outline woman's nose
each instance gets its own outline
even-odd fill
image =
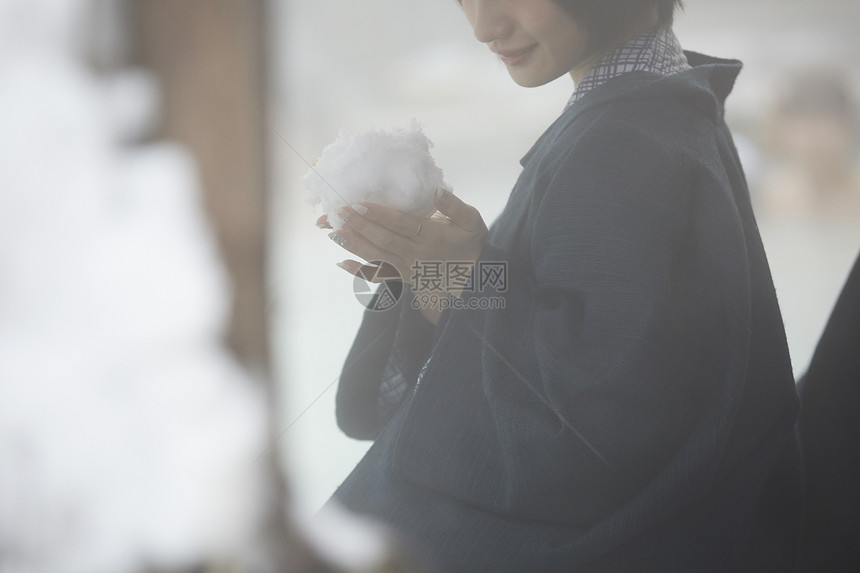
[[[465,7],[468,3],[467,16],[473,28],[476,39],[484,44],[507,37],[512,32],[514,20],[506,7],[508,0],[472,0],[463,3]]]

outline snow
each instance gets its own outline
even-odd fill
[[[373,521],[365,516],[360,516],[331,501],[320,510],[312,519],[302,512],[294,511],[293,519],[298,525],[310,545],[327,563],[345,571],[374,571],[382,569],[392,552],[393,544],[389,530],[380,522]]]
[[[0,572],[117,573],[137,571],[143,563],[169,568],[244,550],[259,521],[264,464],[254,462],[264,447],[265,412],[258,386],[221,345],[229,307],[230,287],[201,207],[195,166],[187,151],[169,143],[128,146],[151,133],[158,111],[158,86],[145,72],[132,70],[106,79],[94,76],[80,63],[76,42],[86,3],[66,0],[0,0],[0,227]]]
[[[361,202],[371,202],[395,208],[419,217],[427,217],[435,211],[434,194],[437,188],[450,188],[444,180],[443,172],[436,164],[430,153],[432,142],[422,131],[419,124],[413,120],[411,127],[386,130],[375,129],[356,134],[341,130],[338,138],[326,147],[313,168],[302,180],[313,204],[321,204],[333,229],[340,229],[344,223],[339,210],[348,205],[356,205]]]

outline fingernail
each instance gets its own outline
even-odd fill
[[[340,217],[343,222],[347,222],[350,220],[351,214],[350,212],[345,209],[340,209],[337,214],[339,218]]]
[[[441,203],[445,202],[450,196],[450,190],[441,187],[436,189],[436,199]]]
[[[349,271],[349,270],[346,265],[341,262],[337,262],[336,265],[337,266],[342,269]]]
[[[359,214],[360,215],[366,215],[369,213],[369,209],[366,206],[358,204],[358,205],[351,206],[353,210]]]
[[[345,236],[337,232],[329,233],[328,237],[337,244],[342,247],[345,245],[347,240]]]

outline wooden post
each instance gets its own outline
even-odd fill
[[[270,375],[265,277],[267,205],[266,148],[267,132],[266,115],[265,0],[129,0],[128,15],[134,27],[133,63],[152,70],[160,80],[162,97],[162,123],[157,137],[184,143],[197,160],[206,211],[216,231],[219,243],[234,288],[233,309],[226,342],[246,368],[268,381],[270,435],[276,439],[273,381]],[[278,447],[272,446],[264,461],[271,477],[270,509],[259,541],[265,560],[257,565],[259,570],[274,572],[333,573],[340,570],[321,562],[286,517],[286,503],[289,497],[278,464]],[[406,572],[415,571],[398,555],[375,571]],[[222,569],[217,563],[200,569],[208,573],[219,573]]]
[[[276,418],[273,382],[270,375],[265,276],[267,204],[265,97],[266,90],[265,23],[264,0],[130,0],[127,12],[134,34],[132,62],[154,72],[160,83],[162,99],[162,121],[157,137],[185,144],[197,161],[205,209],[214,229],[233,286],[232,309],[227,335],[227,344],[243,365],[267,383],[270,435]],[[285,512],[288,495],[279,467],[276,447],[270,448],[261,463],[268,469],[270,508],[258,541],[267,561],[262,570],[281,571],[311,571],[312,554],[287,522]],[[203,570],[219,571],[218,565]]]
[[[205,207],[214,227],[233,287],[233,305],[226,342],[242,363],[254,373],[266,376],[270,372],[265,280],[267,184],[265,106],[266,78],[264,1],[260,0],[136,0],[130,9],[136,40],[133,52],[136,63],[152,70],[160,80],[163,98],[160,137],[185,144],[196,158],[202,185]]]

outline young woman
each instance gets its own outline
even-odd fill
[[[385,520],[446,572],[792,571],[800,483],[795,426],[798,404],[778,306],[738,158],[723,117],[723,107],[741,63],[682,51],[670,27],[677,0],[462,0],[462,7],[478,39],[499,55],[517,84],[536,87],[568,73],[576,85],[567,107],[522,159],[523,170],[503,212],[488,230],[477,210],[451,195],[437,197],[438,214],[424,220],[366,203],[332,239],[360,258],[387,262],[408,278],[424,262],[471,263],[472,280],[438,298],[419,295],[424,286],[404,280],[404,296],[393,310],[366,314],[343,370],[338,395],[338,422],[347,433],[376,442],[334,496],[341,504]],[[356,274],[364,265],[350,259],[341,266]],[[481,298],[492,298],[503,305],[481,305]]]

